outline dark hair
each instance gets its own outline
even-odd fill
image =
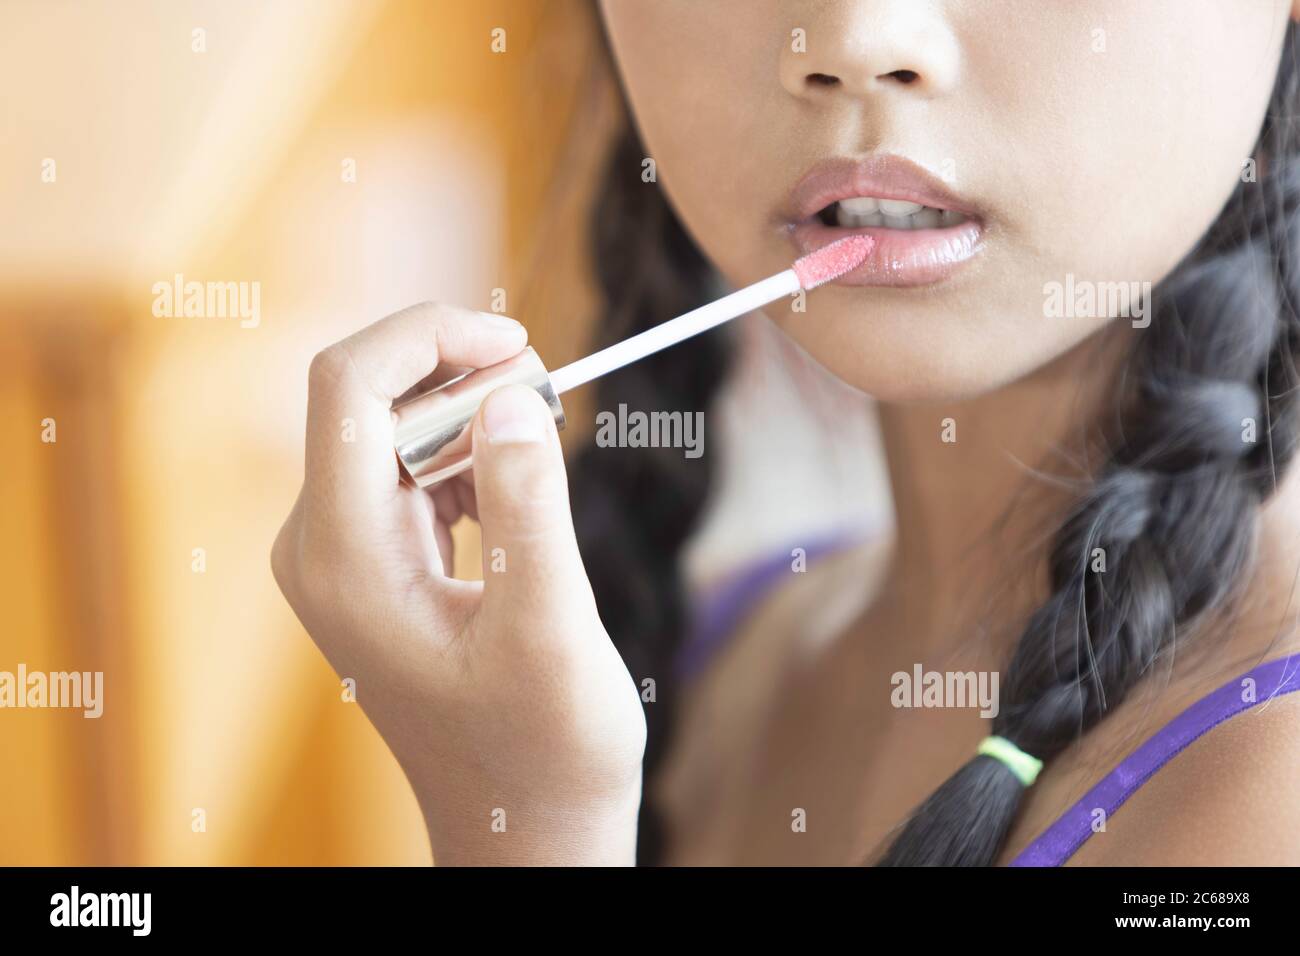
[[[1000,710],[990,729],[1046,763],[1092,727],[1132,689],[1162,654],[1229,603],[1252,557],[1257,507],[1274,491],[1300,440],[1300,382],[1294,359],[1300,344],[1300,214],[1300,80],[1296,77],[1297,30],[1288,28],[1276,84],[1254,154],[1259,176],[1246,176],[1198,246],[1152,293],[1150,326],[1138,331],[1108,431],[1110,457],[1058,529],[1049,552],[1050,596],[1029,618],[1005,670]],[[647,708],[650,731],[646,770],[648,782],[667,742],[673,699],[672,660],[685,619],[676,554],[701,512],[711,477],[707,465],[656,449],[588,449],[572,469],[576,525],[603,619],[636,680],[656,678],[659,699]],[[607,313],[602,338],[612,341],[686,310],[707,298],[711,271],[656,187],[640,181],[642,149],[630,125],[610,161],[594,224],[597,271]],[[1020,782],[999,760],[976,755],[917,808],[879,861],[884,865],[991,865],[997,860],[1024,793]],[[601,382],[598,407],[707,408],[718,386],[726,345],[718,334],[672,349]],[[639,858],[649,863],[660,850],[661,835],[648,800],[644,800]],[[1104,552],[1104,574],[1091,569],[1098,548]]]
[[[655,701],[646,705],[648,735],[644,771],[647,787],[666,749],[678,686],[674,660],[686,625],[685,598],[676,556],[695,526],[708,495],[712,470],[708,455],[687,460],[676,449],[648,448],[585,447],[570,470],[575,529],[602,619],[637,685],[647,678],[655,682]],[[594,268],[604,310],[597,344],[605,346],[707,302],[715,292],[716,275],[668,206],[658,185],[642,181],[643,148],[629,123],[610,154],[604,183],[593,213]],[[725,329],[696,336],[688,346],[669,349],[598,380],[595,408],[609,410],[625,402],[630,409],[707,411],[725,375],[730,354]],[[648,794],[643,796],[638,837],[638,862],[656,862],[662,853],[662,834]]]

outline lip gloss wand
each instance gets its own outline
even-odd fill
[[[558,395],[801,290],[809,291],[847,274],[865,261],[876,243],[867,235],[849,235],[795,261],[788,269],[739,290],[548,373],[541,360],[531,346],[501,363],[469,372],[426,393],[410,398],[394,408],[396,453],[406,473],[419,487],[428,487],[472,467],[470,423],[482,402],[493,390],[509,384],[524,384],[538,391],[548,403],[558,427],[563,428],[566,420]]]

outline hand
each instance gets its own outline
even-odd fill
[[[525,386],[510,386],[491,393],[473,422],[473,472],[424,492],[403,480],[395,455],[391,404],[438,367],[484,367],[512,356],[526,345],[527,332],[515,321],[444,305],[422,304],[388,317],[319,353],[310,368],[305,478],[301,492],[271,551],[274,577],[303,625],[340,676],[355,679],[357,699],[399,761],[420,800],[437,863],[630,863],[633,859],[646,725],[636,687],[600,621],[574,536],[559,438],[544,400]],[[451,579],[451,525],[464,513],[481,522],[485,582]]]

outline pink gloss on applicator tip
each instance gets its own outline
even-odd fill
[[[870,236],[859,234],[843,238],[797,260],[792,267],[798,278],[803,289],[810,290],[839,278],[863,264],[875,246],[875,242]]]

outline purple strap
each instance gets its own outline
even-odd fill
[[[818,558],[858,544],[870,537],[872,532],[857,528],[824,536],[808,543],[792,543],[790,547],[747,567],[738,574],[705,594],[692,609],[687,631],[687,639],[680,651],[676,663],[678,674],[688,680],[701,673],[736,631],[746,615],[780,578],[792,573],[792,552],[795,547],[803,547],[808,564]]]
[[[1103,809],[1106,820],[1161,767],[1196,740],[1222,722],[1272,698],[1300,690],[1300,652],[1259,666],[1231,681],[1191,705],[1118,765],[1012,861],[1010,866],[1059,866],[1069,859],[1093,834],[1092,823],[1096,809]],[[1249,679],[1254,681],[1253,694],[1247,695],[1243,683]]]

